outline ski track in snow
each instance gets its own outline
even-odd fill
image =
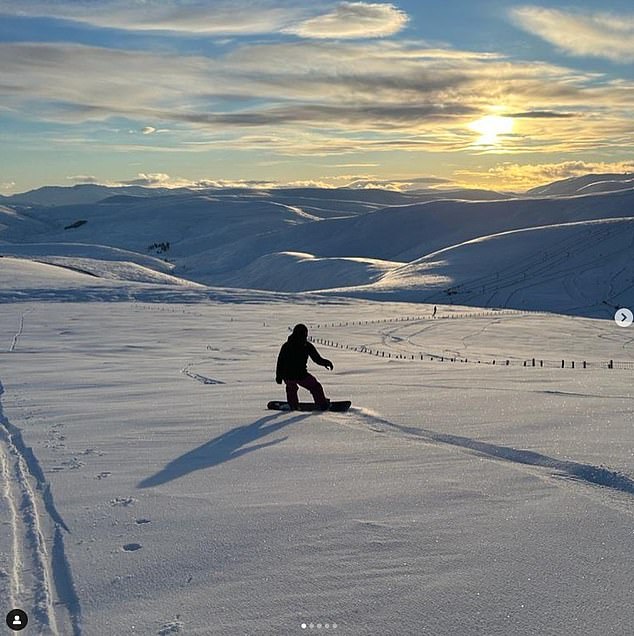
[[[18,328],[17,332],[14,335],[10,346],[8,352],[14,352],[18,342],[23,332],[24,326],[24,320],[26,312],[23,312],[20,317]]]
[[[8,593],[12,606],[27,608],[32,626],[39,633],[68,634],[81,635],[81,613],[68,562],[65,555],[62,532],[69,530],[55,508],[49,486],[31,448],[25,444],[20,431],[5,417],[0,401],[0,474],[3,484],[2,493],[9,513],[12,550]],[[4,393],[4,387],[0,381],[0,399]]]
[[[447,445],[460,448],[493,459],[501,460],[516,464],[546,468],[556,471],[552,476],[571,480],[593,486],[599,486],[634,496],[634,479],[620,472],[611,470],[607,467],[554,458],[537,452],[484,442],[468,437],[438,432],[427,429],[400,425],[385,419],[373,411],[360,407],[351,407],[350,412],[355,414],[361,423],[375,432],[396,432],[430,443]]]
[[[192,371],[191,369],[196,363],[192,362],[187,364],[181,371],[184,375],[201,383],[206,384],[224,384],[224,382],[197,373]]]

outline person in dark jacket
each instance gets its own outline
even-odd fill
[[[325,410],[329,407],[330,400],[325,397],[323,388],[319,381],[306,369],[309,356],[316,363],[330,370],[334,368],[331,361],[321,357],[312,343],[308,341],[308,328],[303,324],[296,324],[287,340],[282,346],[278,355],[276,371],[276,382],[280,384],[285,381],[287,400],[290,408],[295,410],[299,408],[298,387],[300,386],[310,391],[318,408]]]

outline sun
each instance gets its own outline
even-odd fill
[[[488,115],[471,123],[469,126],[470,129],[480,134],[480,136],[475,145],[498,145],[498,135],[508,134],[512,132],[514,124],[514,120],[509,117],[494,115]]]

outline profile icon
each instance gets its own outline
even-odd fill
[[[8,613],[6,617],[6,623],[9,628],[14,631],[20,631],[26,627],[28,623],[28,615],[22,609],[15,608]]]

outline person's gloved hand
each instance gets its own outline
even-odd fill
[[[276,383],[278,384],[282,384],[282,378],[278,377],[276,377]]]
[[[334,367],[333,363],[329,360],[325,360],[324,366],[328,369],[333,371]]]

